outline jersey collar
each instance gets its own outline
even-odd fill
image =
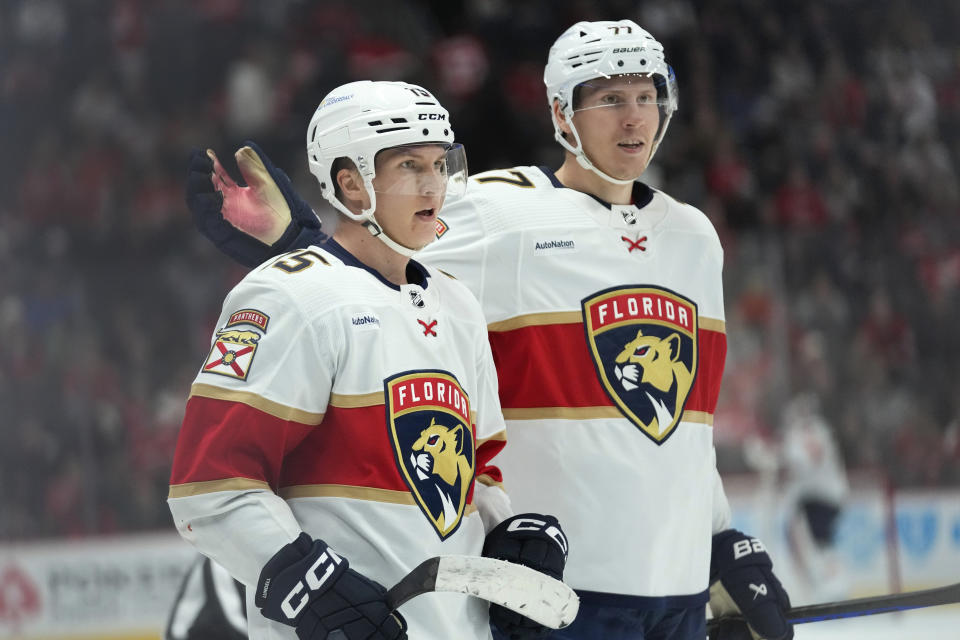
[[[360,268],[370,273],[385,285],[397,291],[401,291],[401,286],[395,284],[386,279],[380,272],[361,261],[331,237],[319,245],[348,266]],[[426,268],[415,260],[411,259],[407,263],[406,276],[409,285],[415,285],[427,290],[429,275]]]
[[[653,200],[653,190],[647,185],[636,180],[633,185],[631,204],[640,210]],[[553,169],[545,166],[538,167],[556,188],[568,188],[558,180]],[[583,192],[608,209],[612,209],[613,205],[590,193]]]

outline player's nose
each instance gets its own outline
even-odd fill
[[[636,127],[642,125],[646,119],[646,114],[639,104],[628,103],[623,111],[623,125],[627,127]]]
[[[426,172],[419,177],[419,191],[420,195],[432,197],[442,194],[445,188],[446,182],[445,176],[438,170]]]
[[[643,105],[633,102],[627,102],[621,112],[621,116],[623,125],[629,127],[637,127],[647,122],[650,118],[650,109]]]

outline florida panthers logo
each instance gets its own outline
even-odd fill
[[[402,373],[385,381],[387,419],[398,468],[421,510],[434,527],[442,540],[458,528],[472,488],[475,464],[473,431],[468,397],[456,379],[450,373],[434,371]]]
[[[652,287],[625,287],[606,290],[583,300],[584,327],[599,378],[608,395],[624,415],[657,444],[664,442],[674,430],[683,413],[685,403],[695,378],[697,367],[697,308],[695,303],[669,290]]]

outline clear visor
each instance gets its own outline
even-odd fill
[[[660,74],[623,74],[609,77],[600,77],[578,84],[574,90],[573,103],[573,112],[602,108],[623,109],[633,105],[643,108],[668,107],[669,93],[666,85],[668,81]]]
[[[462,144],[430,143],[399,146],[381,150],[376,157],[376,175],[373,181],[374,191],[379,194],[403,195],[433,197],[439,195],[444,198],[454,198],[462,196],[467,186],[467,160]]]

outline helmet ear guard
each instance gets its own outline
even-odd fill
[[[653,78],[657,91],[657,101],[660,118],[658,130],[653,143],[648,162],[652,159],[666,132],[670,120],[678,105],[676,77],[666,62],[662,45],[650,34],[632,20],[615,21],[578,22],[565,31],[551,47],[544,73],[544,80],[557,142],[576,157],[580,166],[593,171],[606,180],[616,184],[629,184],[635,180],[621,180],[608,175],[595,166],[585,153],[573,120],[576,88],[591,80],[619,76],[643,76]],[[559,102],[560,112],[564,115],[573,136],[565,136],[553,111],[554,101]]]

